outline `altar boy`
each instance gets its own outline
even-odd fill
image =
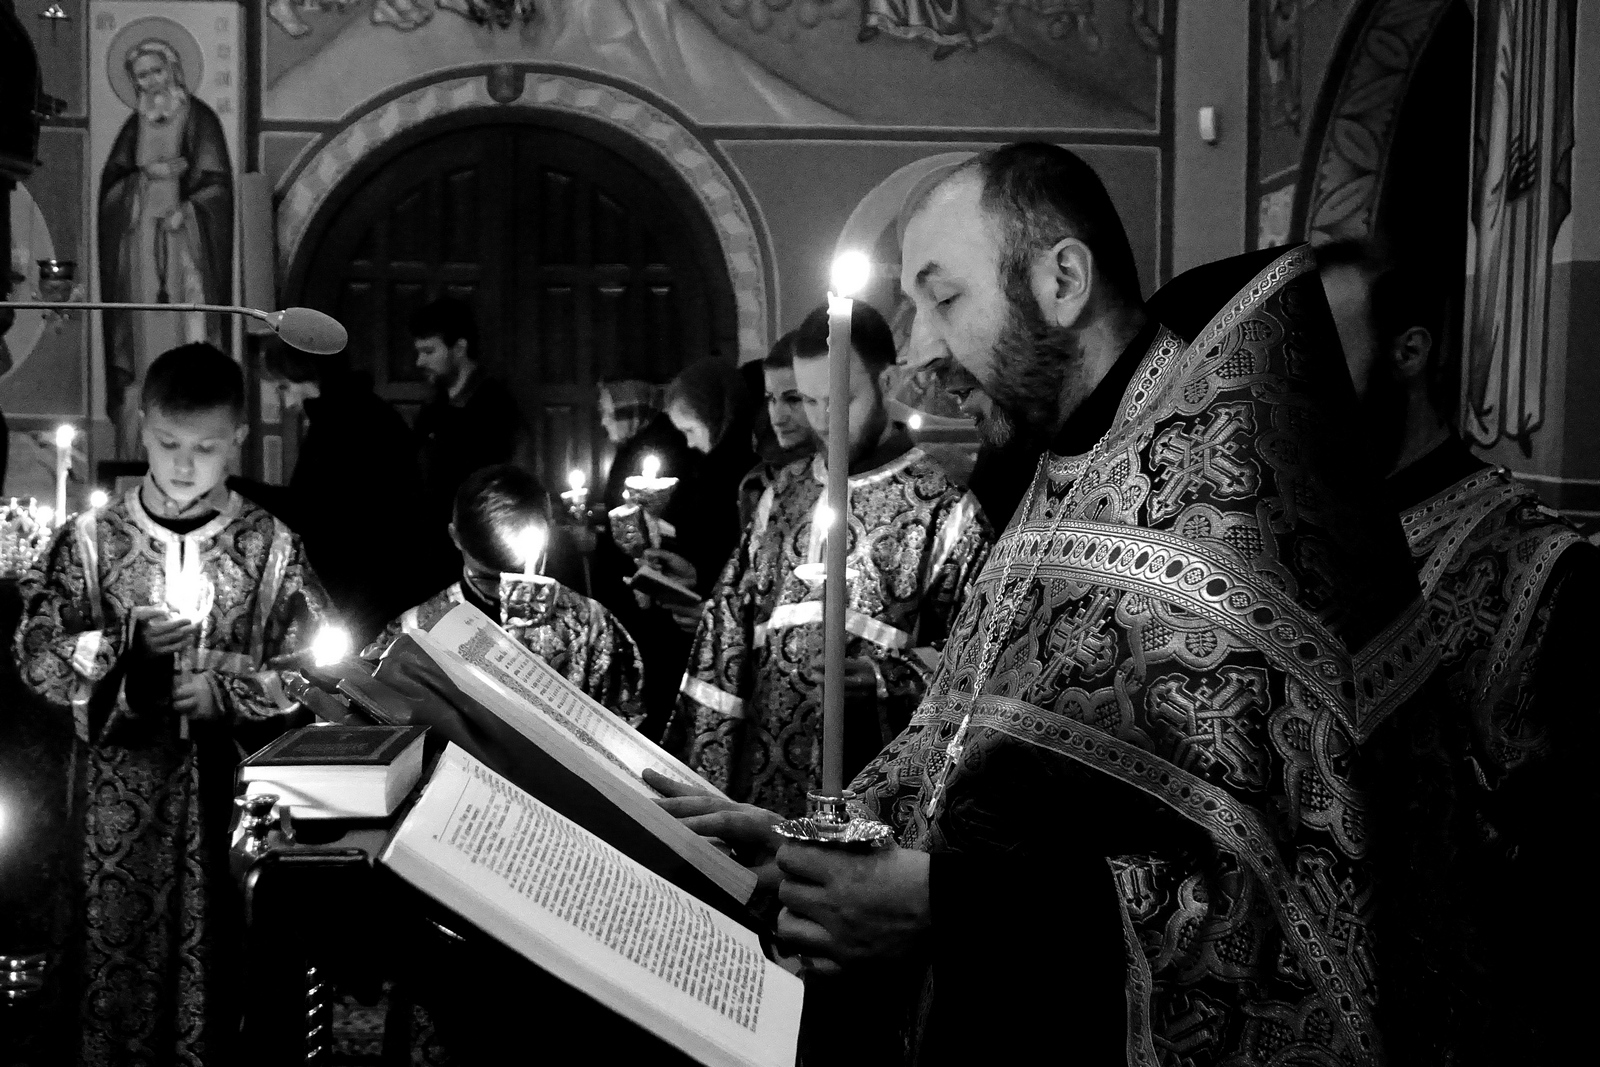
[[[536,477],[513,464],[498,464],[471,473],[458,490],[448,531],[461,557],[461,580],[393,620],[362,655],[375,662],[407,626],[427,630],[458,605],[468,602],[505,627],[513,637],[592,698],[637,726],[642,719],[642,659],[633,638],[605,607],[552,578],[544,582],[550,592],[538,619],[522,618],[501,608],[501,574],[524,572],[523,538],[534,532],[545,547],[553,544],[548,492]]]
[[[141,391],[140,432],[150,469],[140,486],[63,524],[21,584],[25,615],[17,636],[16,657],[25,684],[73,716],[81,752],[73,795],[81,813],[81,943],[69,955],[78,965],[79,1063],[231,1063],[230,1037],[238,1030],[237,994],[227,968],[241,954],[226,850],[234,767],[242,751],[257,747],[283,728],[292,707],[269,660],[305,647],[324,618],[325,599],[296,538],[281,522],[226,488],[223,481],[246,434],[243,379],[235,361],[207,344],[188,344],[165,353],[150,366]]]
[[[794,334],[792,373],[821,452],[787,465],[774,476],[701,618],[674,718],[663,742],[731,797],[790,816],[804,815],[806,793],[820,787],[823,522],[828,450],[849,450],[848,647],[845,771],[847,779],[908,723],[953,617],[987,557],[993,535],[974,497],[952,481],[888,418],[881,375],[896,358],[892,331],[877,310],[857,300],[850,327],[851,369],[849,396],[830,398],[827,309],[815,309]],[[849,440],[830,441],[827,412],[831,401],[849,405]]]

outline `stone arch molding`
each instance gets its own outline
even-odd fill
[[[1355,8],[1343,43],[1330,70],[1319,115],[1311,133],[1296,202],[1296,232],[1315,243],[1342,238],[1361,238],[1371,235],[1400,108],[1421,55],[1453,0],[1376,0]]]
[[[405,131],[434,118],[464,110],[498,108],[565,112],[596,120],[621,131],[665,161],[694,194],[715,229],[735,295],[740,361],[762,357],[771,343],[766,248],[733,179],[690,129],[655,105],[616,86],[560,73],[518,69],[524,76],[521,94],[509,101],[498,91],[501,71],[447,77],[412,90],[360,114],[324,143],[280,187],[276,223],[280,276],[287,277],[314,217],[359,161]]]

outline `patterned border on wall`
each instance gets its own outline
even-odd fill
[[[1380,0],[1369,8],[1350,41],[1336,53],[1333,68],[1340,80],[1319,109],[1319,120],[1308,139],[1309,182],[1301,180],[1295,215],[1297,231],[1312,241],[1366,237],[1371,233],[1398,113],[1418,60],[1453,0]]]
[[[735,297],[740,361],[764,356],[770,343],[764,251],[747,208],[731,177],[692,131],[656,106],[615,86],[573,76],[518,67],[520,94],[509,101],[497,89],[506,81],[503,69],[461,77],[460,72],[387,101],[358,116],[319,146],[281,188],[276,224],[280,271],[287,278],[312,220],[359,160],[410,128],[440,116],[469,109],[508,108],[563,111],[597,120],[621,131],[662,158],[693,191],[717,232]]]

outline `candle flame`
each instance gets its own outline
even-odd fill
[[[921,430],[923,423],[922,415],[914,413],[909,416],[908,423],[909,428],[913,430]]]
[[[351,652],[352,644],[350,634],[339,626],[323,626],[315,636],[311,645],[312,660],[316,666],[325,667],[334,665],[344,660]]]
[[[190,556],[193,561],[192,565],[181,566],[177,574],[168,576],[166,595],[167,607],[175,615],[193,622],[198,622],[209,614],[214,596],[214,589],[210,581],[200,569],[198,555]]]
[[[653,454],[646,454],[641,461],[641,474],[648,481],[655,481],[659,475],[661,467],[661,460]]]
[[[55,517],[55,512],[53,507],[49,505],[38,505],[35,511],[38,522],[45,526],[49,526],[53,524]]]
[[[833,262],[830,280],[830,292],[837,297],[850,297],[860,292],[867,284],[871,275],[871,262],[864,252],[852,249],[840,253]]]
[[[822,529],[827,530],[832,528],[835,523],[835,514],[832,508],[825,503],[818,506],[815,515],[815,521]]]
[[[568,479],[569,488],[574,491],[582,490],[586,484],[586,477],[585,472],[580,469],[574,468],[569,472]]]
[[[77,432],[75,427],[70,424],[62,424],[55,430],[55,444],[58,449],[68,449],[73,445]]]
[[[98,509],[106,506],[109,502],[109,495],[104,489],[96,489],[91,491],[89,498],[90,507]]]

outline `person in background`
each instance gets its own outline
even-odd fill
[[[740,485],[740,529],[746,529],[754,516],[759,500],[781,469],[794,461],[813,454],[817,446],[805,413],[803,398],[797,386],[793,366],[796,331],[790,331],[777,341],[763,360],[746,363],[741,370],[753,395],[764,396],[765,405],[758,408],[753,444],[761,461],[746,474]]]
[[[683,477],[691,463],[691,454],[686,441],[664,412],[664,387],[640,380],[618,380],[602,383],[599,388],[599,415],[602,428],[616,448],[606,479],[604,500],[608,510],[626,503],[625,478],[639,473],[645,455],[652,455],[660,462],[660,477]]]
[[[141,437],[150,465],[142,484],[58,530],[41,559],[22,581],[24,618],[15,643],[23,683],[74,721],[83,761],[73,787],[82,817],[79,941],[66,956],[75,961],[80,1030],[75,1060],[88,1065],[237,1063],[241,905],[228,866],[228,831],[239,753],[257,749],[286,727],[295,711],[271,662],[306,649],[326,616],[326,600],[298,539],[284,523],[225,487],[225,475],[247,433],[243,379],[236,362],[208,344],[187,344],[157,357],[144,378],[140,403]]]
[[[1439,662],[1407,722],[1392,719],[1379,729],[1393,736],[1377,769],[1387,810],[1399,814],[1379,839],[1386,889],[1380,977],[1390,1062],[1425,1065],[1559,1062],[1577,1040],[1586,997],[1564,970],[1569,947],[1544,914],[1551,886],[1561,883],[1600,789],[1581,763],[1600,738],[1588,690],[1587,658],[1598,641],[1592,606],[1600,594],[1600,555],[1565,518],[1543,504],[1534,488],[1474,457],[1444,417],[1453,392],[1439,388],[1438,362],[1448,301],[1427,264],[1391,262],[1362,242],[1338,242],[1316,250],[1323,284],[1361,405],[1362,432],[1374,441],[1431,610]]]
[[[829,389],[827,310],[818,307],[775,355],[802,397],[807,422],[821,446],[817,455],[792,462],[779,471],[721,577],[698,626],[677,709],[663,742],[731,798],[793,817],[805,814],[806,797],[820,779],[822,584],[798,574],[799,566],[822,563],[823,535],[815,515],[826,503]],[[955,485],[888,415],[882,374],[896,360],[893,334],[881,315],[867,303],[855,301],[850,333],[853,362],[848,405],[850,475],[848,664],[845,775],[851,776],[906,726],[924,692],[941,643],[989,553],[992,535],[974,496]]]
[[[515,638],[593,699],[637,725],[642,718],[642,659],[633,638],[606,608],[552,578],[556,595],[548,616],[534,624],[505,615],[500,599],[501,573],[523,572],[526,563],[518,541],[529,532],[537,532],[552,550],[549,495],[537,477],[512,464],[499,464],[472,473],[458,491],[448,532],[459,553],[460,580],[394,619],[363,652],[363,657],[376,662],[406,627],[429,629],[457,605],[469,603],[505,627]]]
[[[754,406],[737,369],[731,362],[710,358],[693,363],[674,379],[666,391],[666,414],[693,452],[660,516],[672,532],[660,548],[644,550],[643,564],[693,589],[704,600],[739,537],[739,484],[756,460],[751,445]],[[657,601],[635,590],[636,614],[623,616],[646,650],[648,683],[646,702],[650,717],[642,731],[655,738],[667,725],[702,604]]]
[[[694,466],[679,483],[661,516],[675,530],[674,549],[646,550],[646,560],[657,569],[707,596],[740,537],[739,486],[755,462],[751,434],[757,408],[734,364],[710,357],[689,365],[668,385],[665,412],[698,457]],[[684,629],[691,633],[697,620],[674,608]]]
[[[416,352],[416,363],[436,393],[418,414],[415,427],[424,496],[425,518],[430,525],[440,528],[449,523],[456,492],[472,471],[511,460],[521,420],[509,389],[491,379],[479,362],[478,335],[473,310],[464,300],[446,296],[415,309],[408,322]]]
[[[288,523],[302,538],[309,558],[358,646],[371,639],[384,624],[405,608],[434,591],[416,560],[451,551],[442,534],[428,529],[417,518],[423,490],[409,427],[395,410],[372,392],[370,379],[324,357],[312,356],[280,343],[269,348],[262,362],[263,377],[277,385],[284,411],[303,410],[307,427],[287,486],[240,485],[239,490]]]

